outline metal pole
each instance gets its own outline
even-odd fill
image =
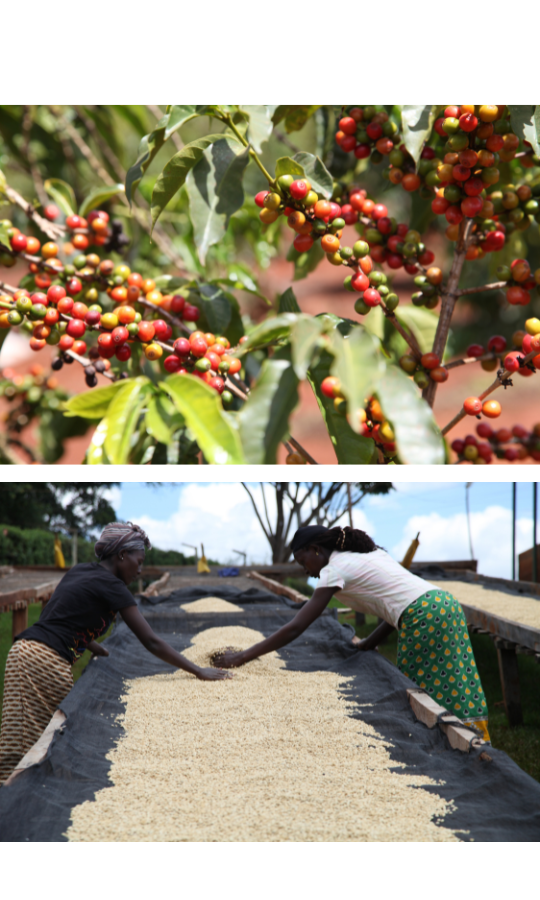
[[[351,489],[350,483],[346,483],[347,492],[348,498],[348,503],[349,523],[351,528],[353,528],[352,506],[352,502]]]
[[[515,580],[516,576],[516,485],[515,481],[512,485],[512,579]]]
[[[77,534],[77,530],[74,529],[72,533],[72,566],[77,565],[78,559],[78,551]]]
[[[474,560],[474,555],[472,541],[471,529],[470,520],[469,497],[469,490],[473,483],[469,482],[470,483],[466,483],[466,505],[467,517],[468,531],[470,551],[471,560]]]
[[[537,482],[533,482],[533,534],[532,579],[534,583],[538,582],[537,550]]]

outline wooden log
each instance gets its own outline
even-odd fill
[[[517,657],[515,649],[505,646],[506,642],[498,642],[497,651],[500,677],[503,695],[504,706],[509,725],[515,727],[523,723],[523,715],[521,702],[519,678],[519,671]]]
[[[143,591],[141,595],[144,597],[149,597],[158,596],[168,583],[170,579],[170,572],[165,572],[158,580],[153,582],[147,587],[146,591]]]
[[[298,591],[289,587],[278,583],[272,579],[264,576],[256,572],[252,571],[252,572],[247,573],[249,577],[257,581],[272,592],[289,598],[298,604],[306,602],[308,598]]]
[[[22,601],[19,605],[12,610],[12,640],[28,627],[28,607],[26,601]]]
[[[15,769],[4,783],[4,787],[8,786],[26,769],[43,761],[46,755],[55,733],[58,730],[62,727],[66,719],[65,714],[60,710],[56,710],[45,730],[37,741],[20,761]]]
[[[434,700],[422,689],[407,689],[407,695],[416,718],[429,728],[433,728],[438,725],[447,737],[452,748],[465,752],[470,752],[471,748],[481,747],[486,742],[482,739],[471,729],[465,727],[461,721]]]

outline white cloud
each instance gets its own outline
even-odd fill
[[[159,520],[149,515],[132,517],[148,534],[153,544],[162,549],[175,549],[189,555],[191,551],[182,542],[192,545],[204,545],[205,555],[223,563],[241,563],[241,558],[233,552],[239,550],[247,553],[247,563],[271,563],[271,551],[246,492],[239,483],[192,483],[184,486],[179,497],[178,511],[165,520]],[[353,509],[353,525],[373,535],[375,529],[362,509]],[[276,508],[275,493],[269,484],[265,489],[269,517],[271,522],[275,521]],[[260,514],[264,517],[260,484],[248,485],[256,501]],[[348,516],[344,516],[339,524],[348,524]],[[294,532],[294,523],[290,531],[290,537]]]
[[[409,518],[403,530],[403,537],[393,546],[391,553],[397,560],[402,558],[414,537],[420,531],[420,545],[414,561],[445,561],[470,559],[470,554],[466,513],[459,513],[446,517],[436,512],[424,515],[417,515]],[[493,505],[480,512],[471,512],[471,530],[474,555],[478,562],[478,572],[492,576],[511,577],[511,539],[512,515],[510,510]],[[521,517],[516,520],[516,554],[522,552],[532,545],[532,518]]]
[[[122,496],[122,492],[120,486],[113,485],[105,490],[103,494],[104,499],[109,502],[115,511],[116,513],[120,509]]]

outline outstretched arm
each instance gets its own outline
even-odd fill
[[[322,613],[338,588],[334,587],[317,588],[312,597],[300,610],[294,618],[271,636],[248,649],[237,653],[225,652],[215,657],[214,663],[225,668],[237,667],[270,652],[278,650],[300,636]]]
[[[230,674],[215,668],[201,668],[188,660],[155,634],[136,606],[131,606],[119,610],[122,617],[128,626],[147,650],[165,662],[190,673],[202,680],[220,680],[230,677]]]
[[[369,636],[356,645],[358,650],[369,650],[376,649],[379,643],[380,643],[394,631],[394,627],[385,621],[384,621],[371,632]]]

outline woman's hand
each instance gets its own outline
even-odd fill
[[[108,657],[110,652],[104,647],[96,641],[93,640],[89,642],[86,648],[95,656]]]
[[[212,661],[215,666],[226,669],[239,667],[246,663],[243,657],[243,652],[224,650],[213,657]]]
[[[206,681],[215,681],[229,679],[234,677],[231,673],[227,672],[222,669],[210,667],[208,668],[199,669],[195,674],[198,679]]]

